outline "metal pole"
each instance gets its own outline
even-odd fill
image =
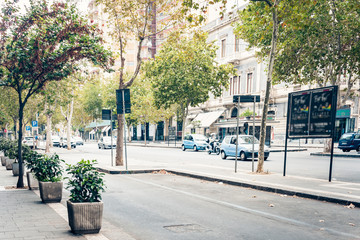
[[[126,139],[126,127],[125,112],[125,98],[124,100],[125,91],[122,91],[123,108],[124,124],[124,138],[125,154],[125,160],[126,170],[128,170],[127,161],[127,154]]]
[[[334,134],[333,132],[332,137],[331,150],[330,163],[329,178],[329,182],[331,182],[332,178],[332,174],[333,160],[333,156],[334,140]]]
[[[239,116],[240,96],[238,98],[237,113],[237,120],[236,135],[236,147],[235,162],[235,173],[237,172],[237,168],[238,152],[238,141],[239,125]]]
[[[169,148],[170,135],[170,124],[168,127],[168,146]]]
[[[254,148],[255,132],[255,110],[256,96],[254,96],[253,109],[253,134],[252,149],[252,172],[254,172]],[[259,153],[259,148],[258,150],[258,155]]]
[[[284,159],[284,163],[283,176],[286,176],[286,167],[287,153],[287,143],[288,141],[287,134],[286,132],[285,145]]]
[[[112,116],[112,110],[110,110],[110,116],[111,114],[110,118],[111,116],[110,122],[111,120],[110,124],[111,136],[111,166],[113,166],[113,132],[112,125],[113,121]]]

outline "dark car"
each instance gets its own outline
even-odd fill
[[[346,133],[342,135],[339,141],[338,148],[342,150],[344,152],[348,152],[352,150],[360,151],[360,133]]]

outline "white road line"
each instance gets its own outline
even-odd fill
[[[234,204],[228,202],[217,200],[196,194],[168,187],[154,183],[147,182],[130,176],[122,176],[124,177],[144,184],[151,185],[156,187],[183,194],[189,196],[217,204],[237,209],[248,213],[255,214],[272,219],[282,221],[291,224],[308,227],[317,230],[321,229],[330,233],[336,234],[337,235],[360,239],[360,236],[334,230],[329,228],[325,228],[304,222],[289,218],[257,210]]]

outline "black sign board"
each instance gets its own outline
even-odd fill
[[[288,129],[287,133],[289,138],[297,138],[322,137],[324,138],[332,136],[333,126],[335,120],[337,99],[337,86],[327,87],[321,88],[298,92],[289,93],[288,100],[289,105],[288,110]]]
[[[169,127],[169,140],[175,140],[176,136],[176,127]]]
[[[123,107],[125,105],[125,113],[131,113],[131,109],[130,94],[130,89],[117,89],[116,92],[117,113],[118,114],[124,114]],[[124,99],[125,104],[122,103]],[[124,93],[124,98],[123,96]]]
[[[102,112],[102,120],[111,120],[111,110],[103,109]]]
[[[239,101],[243,103],[244,102],[254,102],[254,98],[255,98],[255,102],[260,102],[260,95],[234,95],[233,98],[233,103],[238,103]]]

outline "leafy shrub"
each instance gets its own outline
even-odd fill
[[[37,162],[42,160],[40,159],[43,158],[43,155],[39,153],[35,152],[37,151],[30,150],[30,151],[23,153],[23,159],[26,167],[32,172],[34,172],[34,168],[35,168]]]
[[[50,156],[46,155],[43,155],[35,161],[34,160],[32,169],[36,178],[40,181],[45,182],[58,182],[62,180],[62,173],[63,169],[61,165],[62,161],[63,163],[64,161],[58,158],[60,157],[56,154]]]
[[[93,165],[97,163],[96,159],[91,161],[83,159],[75,165],[67,164],[67,168],[66,170],[70,177],[68,177],[69,181],[66,188],[70,190],[70,201],[75,202],[97,202],[101,200],[101,192],[103,192],[105,187],[103,180],[104,173],[99,173]]]
[[[249,117],[253,116],[253,111],[252,111],[248,109],[247,109],[239,115],[241,116],[239,117]],[[255,117],[257,115],[255,112]]]

